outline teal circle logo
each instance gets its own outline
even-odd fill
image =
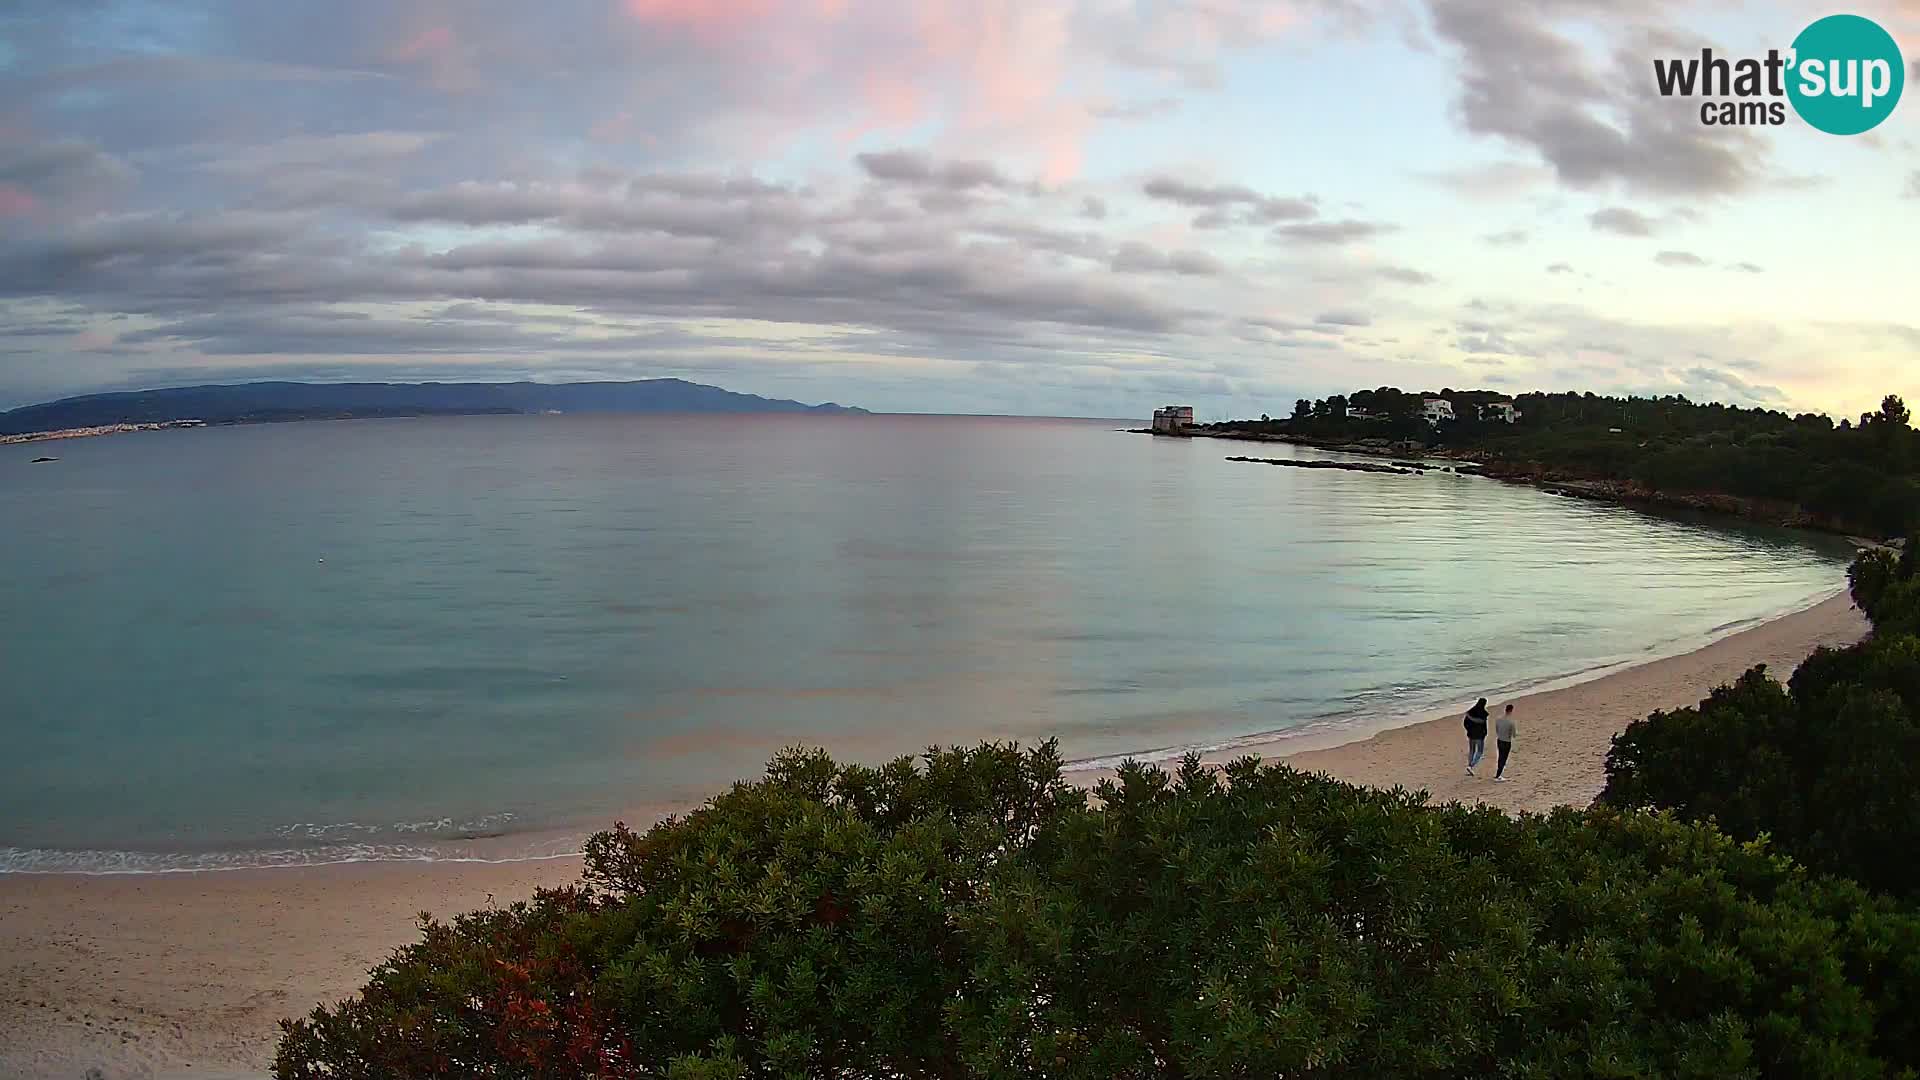
[[[1890,34],[1872,20],[1856,15],[1845,14],[1825,17],[1809,25],[1793,40],[1788,96],[1796,112],[1810,125],[1829,134],[1849,135],[1867,132],[1887,118],[1898,102],[1904,86],[1905,68],[1898,46]]]

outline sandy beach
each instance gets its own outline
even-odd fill
[[[515,863],[370,863],[311,868],[113,876],[0,875],[0,1078],[246,1077],[261,1075],[271,1059],[277,1020],[350,995],[372,965],[413,937],[416,913],[450,914],[524,896],[538,886],[568,883],[578,872],[577,858]],[[1653,710],[1691,704],[1759,662],[1783,680],[1813,648],[1858,641],[1867,624],[1842,593],[1817,605],[1726,637],[1694,652],[1621,670],[1590,681],[1514,699],[1521,729],[1507,784],[1491,783],[1491,756],[1478,779],[1463,775],[1464,738],[1455,712],[1329,748],[1305,749],[1299,740],[1239,748],[1232,754],[1260,753],[1359,783],[1427,789],[1436,801],[1471,800],[1519,811],[1588,803],[1602,786],[1604,757],[1612,735]]]

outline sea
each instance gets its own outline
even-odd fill
[[[616,818],[642,823],[757,775],[782,746],[818,746],[845,760],[878,761],[940,745],[1055,738],[1076,769],[1286,735],[1328,737],[1682,651],[1834,593],[1851,549],[1837,538],[1631,510],[1444,471],[1398,475],[1228,462],[1227,457],[1338,458],[1305,448],[1127,434],[1133,422],[924,416],[717,416],[547,415],[314,422],[160,431],[0,448],[0,872],[158,872],[381,859],[517,859],[562,854]]]

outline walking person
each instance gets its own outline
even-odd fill
[[[1495,724],[1495,732],[1498,757],[1495,782],[1507,782],[1508,778],[1504,778],[1504,771],[1507,765],[1513,742],[1517,734],[1517,723],[1514,717],[1514,704],[1507,703],[1501,716]]]
[[[1486,706],[1486,699],[1481,697],[1465,715],[1463,723],[1468,741],[1467,775],[1476,776],[1475,768],[1484,755],[1489,716]]]

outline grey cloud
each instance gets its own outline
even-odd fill
[[[1505,231],[1486,235],[1482,239],[1487,243],[1494,246],[1513,246],[1527,243],[1530,234],[1525,230],[1519,229],[1513,229]]]
[[[114,85],[134,86],[173,83],[252,82],[318,83],[381,80],[387,77],[378,72],[351,68],[321,67],[291,63],[264,62],[222,57],[153,54],[119,56],[106,61],[60,67],[22,79],[20,89],[27,94],[52,93]]]
[[[1682,377],[1696,386],[1706,388],[1705,398],[1733,403],[1764,405],[1778,404],[1786,400],[1786,394],[1777,386],[1751,383],[1732,373],[1704,366],[1694,366],[1681,372]]]
[[[1572,273],[1573,269],[1570,264],[1563,262],[1557,262],[1546,267],[1546,272],[1550,274]]]
[[[208,171],[231,173],[253,173],[287,169],[338,168],[344,166],[363,166],[370,162],[413,155],[427,148],[442,137],[436,133],[373,131],[317,136],[295,136],[267,142],[228,147],[205,147]]]
[[[88,142],[72,139],[0,148],[0,183],[21,188],[43,197],[58,197],[81,189],[102,187],[126,183],[135,177],[135,170],[123,160]]]
[[[1459,116],[1468,132],[1498,137],[1536,151],[1564,184],[1585,189],[1612,182],[1659,194],[1722,194],[1745,188],[1762,177],[1767,151],[1767,142],[1741,128],[1703,127],[1691,109],[1651,92],[1647,85],[1652,33],[1623,46],[1608,70],[1597,70],[1580,46],[1556,29],[1552,20],[1572,14],[1611,18],[1616,10],[1600,0],[1567,0],[1559,4],[1530,6],[1499,0],[1430,0],[1434,28],[1462,54]]]
[[[1122,245],[1112,260],[1112,269],[1117,272],[1134,273],[1170,273],[1193,276],[1211,276],[1223,273],[1226,267],[1220,260],[1203,252],[1191,251],[1162,252],[1142,244],[1130,242]]]
[[[1087,196],[1082,200],[1080,215],[1085,218],[1096,220],[1102,220],[1107,217],[1108,209],[1106,202],[1101,198],[1094,196]]]
[[[401,197],[384,209],[391,218],[405,222],[435,222],[472,226],[497,226],[553,223],[586,230],[663,232],[670,234],[736,238],[769,228],[796,227],[811,220],[811,215],[795,194],[753,182],[714,178],[701,186],[680,179],[642,181],[615,188],[543,183],[464,183]]]
[[[988,161],[940,161],[923,152],[911,150],[897,150],[881,153],[860,153],[855,159],[869,176],[877,180],[919,185],[931,185],[956,190],[1012,187],[1013,183]]]
[[[1314,320],[1316,324],[1324,326],[1349,327],[1366,327],[1372,324],[1372,318],[1364,313],[1337,310],[1320,314]]]
[[[1760,273],[1764,272],[1764,268],[1756,264],[1749,262],[1740,262],[1732,265],[1730,268],[1739,272],[1752,273]]]
[[[1141,189],[1148,197],[1203,211],[1193,222],[1195,229],[1219,228],[1234,224],[1266,224],[1312,218],[1319,212],[1316,200],[1311,197],[1273,197],[1262,194],[1242,185],[1208,185],[1196,184],[1169,177],[1155,177],[1145,183]]]
[[[1657,229],[1656,223],[1651,219],[1627,207],[1610,207],[1594,212],[1588,219],[1594,230],[1614,233],[1621,236],[1640,237],[1651,236]]]
[[[1707,265],[1707,260],[1696,254],[1690,252],[1674,250],[1664,250],[1657,253],[1654,257],[1654,261],[1664,266],[1677,267],[1698,267]]]
[[[1909,175],[1904,193],[1907,198],[1920,198],[1920,170],[1916,170]],[[1916,82],[1920,82],[1920,76],[1916,76]]]
[[[1532,357],[1537,356],[1536,352],[1519,346],[1502,334],[1494,332],[1487,332],[1476,335],[1463,336],[1456,341],[1455,346],[1461,352],[1471,354],[1498,355]]]
[[[1351,220],[1303,223],[1277,226],[1269,233],[1270,239],[1277,241],[1292,241],[1309,244],[1337,245],[1370,238],[1393,230],[1394,226],[1380,223]]]
[[[1430,284],[1436,279],[1428,273],[1405,267],[1389,266],[1381,268],[1378,272],[1381,277],[1394,281],[1407,284]]]

